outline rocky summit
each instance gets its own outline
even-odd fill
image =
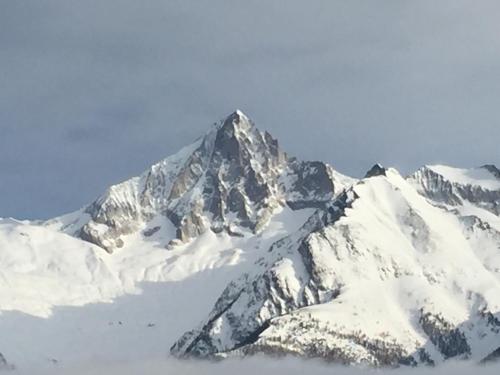
[[[236,235],[245,230],[256,234],[269,221],[280,206],[287,205],[293,209],[323,206],[348,184],[350,179],[334,171],[328,164],[321,162],[306,162],[291,158],[280,148],[278,142],[269,133],[259,131],[247,116],[238,110],[212,127],[207,134],[177,154],[154,165],[142,175],[112,187],[101,197],[84,209],[82,213],[85,218],[65,228],[66,232],[99,246],[111,252],[124,246],[123,235],[132,233],[159,216],[167,218],[176,227],[176,236],[168,246],[186,242],[210,229],[216,233],[223,231]]]

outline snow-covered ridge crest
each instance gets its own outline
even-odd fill
[[[238,110],[216,124],[200,139],[176,154],[154,165],[140,176],[111,187],[104,195],[78,213],[50,221],[49,225],[58,226],[68,233],[95,244],[110,252],[124,246],[123,237],[145,229],[156,217],[166,217],[177,229],[175,238],[166,246],[171,247],[188,241],[211,229],[217,233],[223,231],[239,236],[246,232],[258,233],[280,208],[287,205],[294,209],[322,206],[355,180],[342,175],[325,163],[299,161],[288,156],[279,146],[278,142],[267,132],[261,132],[245,114]]]

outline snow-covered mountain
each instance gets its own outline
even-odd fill
[[[144,174],[109,188],[101,197],[79,211],[44,222],[22,222],[11,219],[0,220],[0,310],[52,320],[61,306],[74,306],[80,312],[92,303],[115,303],[123,295],[141,295],[147,281],[158,283],[164,297],[148,299],[131,320],[141,320],[143,314],[164,324],[148,324],[148,331],[122,330],[116,347],[107,343],[117,332],[93,330],[102,318],[75,320],[87,334],[71,335],[71,345],[66,345],[64,329],[60,332],[61,344],[47,353],[34,333],[16,336],[16,346],[8,344],[21,321],[0,322],[5,334],[0,337],[0,351],[10,363],[20,364],[29,357],[34,363],[48,357],[64,360],[86,351],[89,359],[101,355],[138,355],[140,348],[130,352],[136,335],[146,335],[144,351],[172,352],[174,356],[211,358],[260,353],[324,358],[335,362],[377,365],[410,365],[438,363],[450,358],[468,358],[478,361],[496,356],[500,351],[500,171],[492,164],[476,169],[460,169],[444,166],[426,166],[404,179],[396,170],[374,165],[361,180],[346,177],[324,162],[301,161],[286,154],[270,134],[260,131],[242,111],[235,111],[188,147],[150,167]]]
[[[268,224],[274,214],[286,205],[294,210],[322,206],[351,183],[353,179],[341,175],[325,162],[302,162],[287,156],[280,148],[277,141],[267,132],[261,133],[245,114],[238,110],[213,126],[206,135],[174,155],[154,165],[142,175],[112,187],[102,196],[78,213],[53,220],[48,224],[57,225],[65,232],[97,245],[111,252],[124,246],[123,236],[145,229],[150,222],[166,219],[175,229],[175,237],[169,246],[185,243],[210,229],[216,233],[224,231],[237,236],[246,231],[257,233]],[[158,225],[145,230],[146,237],[166,228]]]

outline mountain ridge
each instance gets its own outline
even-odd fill
[[[176,239],[170,245],[184,243],[209,229],[218,232],[223,230],[237,234],[240,229],[256,232],[264,226],[278,206],[286,204],[294,209],[321,206],[354,180],[337,172],[326,163],[301,161],[289,157],[280,149],[277,141],[267,132],[260,132],[249,118],[237,109],[227,117],[214,125],[204,136],[178,153],[154,165],[142,175],[113,186],[102,196],[85,208],[82,213],[89,216],[84,225],[64,225],[67,232],[101,247],[110,252],[124,245],[121,236],[137,230],[143,222],[147,222],[157,215],[167,216],[177,229]]]
[[[383,173],[372,176],[356,184],[336,200],[331,209],[326,212],[321,225],[313,227],[309,234],[302,235],[290,254],[275,256],[277,260],[253,281],[244,276],[242,281],[231,284],[221,296],[208,320],[199,330],[189,332],[173,346],[172,351],[177,356],[212,357],[234,351],[292,354],[309,357],[323,357],[336,362],[358,362],[378,366],[426,363],[437,363],[447,358],[471,356],[471,348],[463,333],[453,327],[462,319],[443,305],[435,310],[427,310],[441,299],[446,300],[466,317],[468,295],[453,298],[432,285],[448,282],[453,273],[448,276],[445,263],[443,270],[433,269],[433,263],[443,256],[440,252],[449,249],[464,249],[461,258],[469,259],[456,272],[463,273],[475,263],[477,268],[466,279],[481,275],[489,284],[498,285],[497,275],[493,276],[477,259],[460,230],[456,218],[427,203],[395,170],[389,169]],[[399,321],[396,328],[386,321],[384,327],[390,330],[383,335],[365,336],[367,327],[358,322],[360,331],[348,331],[354,317],[338,319],[332,327],[327,324],[330,320],[309,315],[304,319],[301,310],[316,306],[327,306],[343,296],[350,282],[356,284],[370,274],[370,283],[385,288],[406,278],[414,280],[406,293],[416,293],[411,289],[416,285],[427,293],[427,303],[412,301],[411,308],[421,312],[418,324],[411,323],[413,314],[410,310],[407,318],[398,313]],[[409,196],[390,209],[400,213],[389,221],[379,214],[390,211],[377,206],[374,211],[370,199],[377,199],[381,204],[392,206],[400,191]],[[492,318],[477,318],[477,325],[488,326],[495,318],[488,308],[498,312],[500,300],[491,297],[482,315]],[[436,231],[425,224],[429,221],[421,216],[422,209],[431,217],[435,215],[453,224]],[[376,256],[369,264],[369,268],[361,274],[345,274],[350,266],[355,270],[362,265],[356,258]],[[396,238],[392,220],[398,218],[407,224],[402,229],[413,228],[411,233],[403,232]],[[356,239],[356,235],[366,235],[366,224],[359,224],[367,219],[363,216],[376,214],[367,221],[378,230],[370,236]],[[446,240],[440,233],[449,233],[453,229],[453,238],[463,238],[458,242],[448,245],[441,243]],[[400,325],[414,332],[412,339],[398,337]],[[335,223],[345,221],[356,215],[360,217],[351,224],[343,224],[337,230]],[[487,327],[481,333],[486,336],[495,334],[498,326],[494,324],[489,332]],[[360,196],[367,210],[359,216]],[[398,302],[387,296],[388,306],[399,306]],[[380,200],[380,194],[390,192],[390,199]],[[418,264],[403,254],[415,254]],[[377,306],[370,296],[360,295],[371,301],[368,306]],[[477,355],[486,357],[494,346]],[[294,316],[301,317],[295,323],[286,321]],[[311,334],[303,330],[304,325],[317,334]],[[403,255],[394,247],[394,243],[402,247]],[[376,189],[366,189],[366,185],[377,185]],[[343,261],[339,262],[339,251],[343,252]],[[364,311],[362,303],[354,311]],[[427,257],[434,259],[432,263],[423,261]],[[312,322],[324,326],[317,330]],[[365,231],[359,232],[359,225],[364,225]],[[464,283],[460,277],[452,283]],[[382,241],[381,233],[390,240]],[[472,284],[463,289],[474,290]],[[412,340],[422,342],[416,347]],[[472,292],[482,297],[484,292]],[[351,257],[356,262],[349,266]],[[376,289],[379,295],[383,289]],[[339,321],[345,326],[339,327]],[[370,289],[365,282],[364,287]]]

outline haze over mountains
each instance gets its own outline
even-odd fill
[[[287,154],[270,134],[260,131],[246,115],[237,110],[211,128],[195,142],[149,168],[141,175],[109,188],[103,195],[76,212],[43,222],[0,220],[0,306],[5,333],[0,340],[0,350],[8,364],[19,366],[100,358],[168,353],[181,358],[212,358],[266,354],[321,358],[338,363],[386,366],[438,364],[450,359],[469,359],[476,362],[495,358],[500,351],[500,171],[492,164],[468,170],[441,165],[425,166],[406,178],[394,169],[375,164],[360,181],[340,174],[331,165],[318,161],[301,161]],[[25,326],[39,327],[61,319],[79,328],[78,336],[64,322],[41,334],[26,332]],[[54,344],[42,348],[39,342],[55,331]],[[139,336],[144,349],[131,350],[130,344]],[[131,309],[126,296],[139,294],[137,301]],[[107,302],[108,310],[89,304]]]

